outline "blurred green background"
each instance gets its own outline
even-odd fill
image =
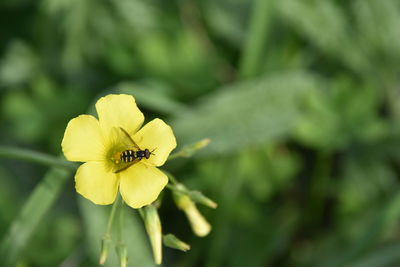
[[[165,248],[163,266],[239,266],[400,266],[400,2],[395,0],[181,0],[1,0],[0,7],[0,144],[25,148],[60,156],[60,144],[66,125],[71,118],[91,110],[99,97],[109,93],[128,93],[134,95],[147,120],[156,117],[164,118],[174,129],[180,147],[205,138],[213,140],[210,145],[190,159],[176,159],[163,166],[190,188],[200,190],[220,204],[217,210],[199,207],[213,226],[211,234],[203,239],[194,236],[184,215],[174,206],[170,192],[165,192],[160,213],[164,231],[174,233],[193,247],[185,253]],[[32,163],[2,158],[0,162],[0,237],[2,250],[18,267],[39,266],[97,266],[100,244],[110,207],[96,206],[80,197],[74,190],[73,174]],[[148,241],[137,213],[129,208],[126,232],[130,266],[154,266]],[[40,207],[24,204],[39,182],[41,187],[34,197],[42,201]],[[116,254],[111,250],[108,266],[116,266]],[[59,177],[60,183],[49,183],[55,177]],[[7,266],[1,259],[0,266]]]

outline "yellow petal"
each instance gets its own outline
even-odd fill
[[[130,167],[124,171],[120,172],[120,191],[123,198],[126,203],[133,208],[140,208],[151,203],[156,200],[158,196],[162,190],[168,182],[168,179],[166,175],[155,167],[148,166],[140,162]]]
[[[65,131],[64,136],[62,142],[62,149],[65,156],[68,160],[73,161],[80,161],[82,162],[96,160],[103,160],[105,153],[104,143],[102,133],[97,119],[92,116],[88,115],[80,115],[69,122]]]
[[[118,179],[117,175],[111,172],[107,172],[103,162],[89,162],[85,163],[79,167],[75,176],[75,185],[77,192],[86,198],[90,200],[96,204],[105,205],[113,203],[115,199],[118,189]]]
[[[129,95],[120,94],[120,95],[111,94],[101,98],[97,101],[96,105],[96,109],[99,117],[99,121],[102,128],[107,135],[113,127],[121,127],[127,131],[132,136],[140,128],[143,123],[144,119],[143,113],[139,110],[133,97]]]
[[[154,119],[148,123],[139,131],[135,134],[133,138],[138,145],[142,149],[148,149],[153,152],[149,159],[143,159],[143,162],[147,163],[154,166],[160,166],[164,164],[168,157],[170,153],[176,146],[176,140],[172,130],[170,126],[160,119]]]

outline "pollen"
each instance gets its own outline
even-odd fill
[[[120,157],[121,159],[121,152],[117,152],[112,156],[111,161],[115,163],[115,164],[119,164],[121,162]]]

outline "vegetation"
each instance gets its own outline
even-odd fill
[[[192,248],[186,253],[165,248],[163,266],[327,266],[398,266],[400,262],[400,75],[400,2],[395,0],[218,0],[110,0],[106,1],[80,0],[3,0],[0,4],[1,35],[0,58],[0,259],[10,266],[98,266],[101,239],[106,229],[110,206],[97,206],[79,196],[74,189],[73,174],[76,166],[58,158],[62,136],[69,119],[83,113],[94,113],[93,105],[99,97],[111,93],[125,93],[134,95],[147,120],[160,117],[173,127],[180,148],[206,138],[212,139],[208,146],[189,158],[177,158],[163,166],[190,189],[199,190],[219,204],[216,210],[199,207],[212,226],[212,232],[205,238],[194,237],[185,217],[174,204],[170,190],[165,190],[160,215],[164,232],[175,234]],[[125,233],[130,266],[154,266],[149,240],[136,210],[127,209]],[[117,266],[117,256],[112,250],[106,265]]]

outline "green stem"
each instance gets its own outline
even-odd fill
[[[123,238],[124,220],[124,201],[122,200],[119,205],[119,224],[117,228],[118,241],[117,242],[117,247],[116,247],[119,258],[120,267],[126,267],[127,265],[127,248],[125,243],[124,242]]]
[[[123,212],[124,206],[124,201],[122,200],[120,204],[119,213],[119,219],[118,236],[118,243],[123,243],[123,237],[124,219],[124,210]]]
[[[181,193],[187,193],[187,192],[181,189],[175,187],[175,186],[169,184],[168,183],[166,187],[170,190],[173,191],[175,191]]]
[[[107,230],[105,236],[106,237],[111,237],[112,226],[113,224],[116,212],[116,211],[120,205],[121,199],[121,198],[120,194],[118,194],[116,199],[114,203],[113,204],[110,215],[107,226]]]
[[[111,241],[112,231],[112,227],[117,210],[120,210],[120,206],[121,198],[120,194],[118,194],[116,199],[113,204],[110,215],[108,219],[107,227],[106,232],[103,236],[102,240],[101,241],[101,250],[100,255],[99,264],[102,265],[106,262],[108,256],[109,248]]]
[[[180,150],[179,151],[172,154],[168,157],[168,161],[169,160],[175,159],[181,157],[188,158],[194,154],[197,149],[194,148],[195,143],[194,145],[184,147]]]
[[[168,177],[169,179],[174,185],[179,184],[178,180],[170,173],[164,170],[162,170]]]
[[[239,75],[241,79],[252,78],[256,76],[261,66],[261,62],[263,58],[263,51],[265,48],[268,35],[269,23],[271,15],[271,5],[274,0],[255,0],[253,6],[252,14],[247,36],[246,41],[241,59],[239,70]]]
[[[168,184],[165,186],[172,191],[174,191],[180,193],[186,194],[189,192],[186,190],[180,189],[172,185]]]
[[[28,161],[41,164],[64,168],[65,169],[76,170],[78,166],[76,163],[69,162],[64,160],[47,154],[20,148],[3,146],[0,146],[0,157]]]
[[[194,143],[185,146],[177,152],[176,152],[172,154],[168,157],[168,160],[174,159],[179,157],[183,157],[188,158],[190,157],[199,150],[202,149],[208,145],[211,141],[209,138],[204,138],[206,139],[203,139]]]
[[[169,160],[171,160],[179,157],[183,157],[183,154],[179,152],[182,152],[180,151],[175,153],[174,153],[169,156],[168,159]]]

